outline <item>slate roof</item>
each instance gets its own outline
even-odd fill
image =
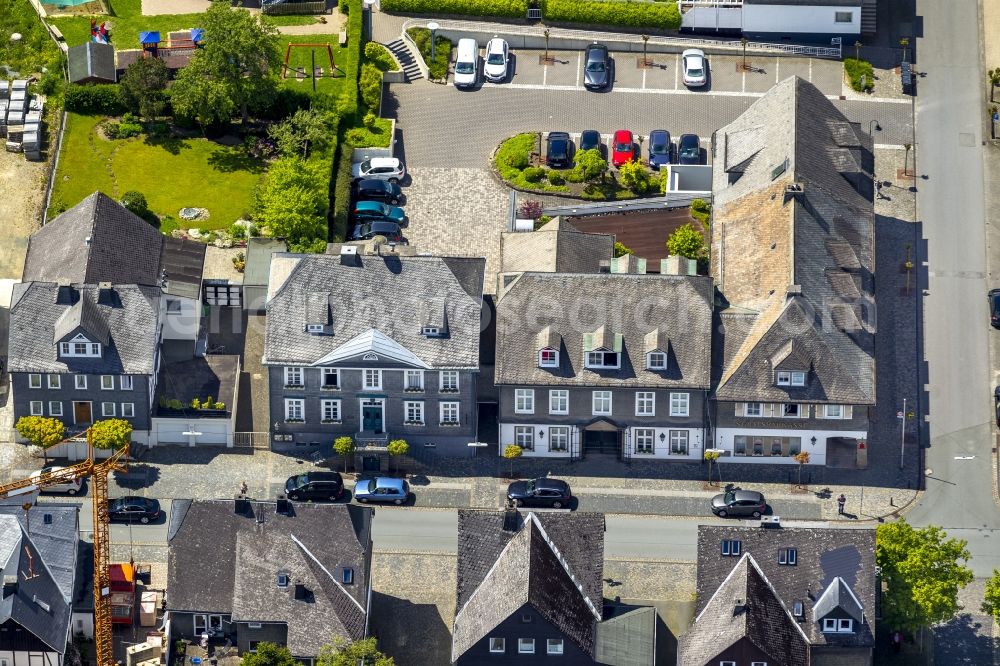
[[[148,375],[154,372],[160,292],[159,288],[126,284],[114,286],[112,298],[101,297],[99,287],[95,285],[75,285],[61,287],[51,282],[33,282],[17,285],[12,298],[9,331],[8,369],[12,372],[105,374],[127,374]],[[101,358],[59,358],[56,341],[75,330],[71,325],[78,325],[90,340],[106,340]]]
[[[605,609],[605,619],[598,625],[595,655],[595,662],[609,666],[651,666],[655,664],[657,612],[656,608],[651,606],[622,608],[608,605]],[[615,614],[609,616],[608,611],[609,607],[615,610]]]
[[[709,388],[710,380],[710,350],[713,292],[711,277],[641,274],[592,274],[524,273],[501,295],[497,307],[497,340],[496,383],[500,385],[518,385]],[[602,328],[607,344],[622,344],[621,368],[617,370],[591,370],[583,367],[585,342]],[[538,336],[546,328],[561,339],[558,368],[538,368]],[[666,371],[646,370],[646,337],[656,330],[658,346],[669,355]]]
[[[861,0],[743,0],[744,4],[763,5],[791,5],[814,6],[830,6],[857,7],[861,7]]]
[[[367,620],[372,509],[351,505],[294,504],[293,516],[278,515],[272,503],[254,502],[249,515],[236,514],[233,501],[175,501],[168,532],[168,607],[175,611],[231,613],[234,620],[284,623],[287,627],[287,645],[295,656],[312,657],[335,636],[351,641],[365,637]],[[341,567],[353,568],[354,582],[348,586],[340,584]],[[294,598],[296,582],[305,586],[310,598],[304,602]],[[291,582],[286,588],[277,587],[277,573],[287,573]]]
[[[71,83],[88,82],[99,82],[116,83],[115,50],[112,45],[93,42],[88,42],[69,49],[67,54],[68,60],[69,79]]]
[[[502,260],[500,273],[539,272],[582,273],[596,273],[600,271],[600,261],[612,259],[614,247],[614,235],[585,233],[578,230],[568,222],[556,217],[534,232],[505,232],[501,234],[501,244]]]
[[[604,515],[591,513],[545,514],[460,509],[458,519],[458,562],[456,615],[453,634],[452,657],[453,662],[524,604],[529,604],[587,654],[594,656],[597,624],[601,618],[604,535]]]
[[[712,262],[718,288],[729,306],[757,315],[746,333],[736,329],[738,344],[725,339],[729,331],[723,329],[724,362],[715,395],[720,400],[823,402],[872,405],[875,401],[874,330],[874,218],[872,196],[872,139],[856,124],[849,122],[813,84],[792,76],[771,89],[734,122],[716,132],[714,151],[725,168],[713,172]],[[810,373],[806,387],[775,387],[769,358],[792,338],[801,341],[812,365],[801,369]]]
[[[31,512],[31,520],[27,518],[21,505],[0,505],[0,515],[14,516],[28,533],[44,562],[46,567],[66,599],[72,599],[77,570],[77,545],[79,538],[78,508],[74,506],[61,506],[53,504],[35,505]]]
[[[736,558],[721,555],[721,542],[727,538],[741,541],[741,553],[752,555],[754,560],[773,587],[786,610],[791,611],[796,600],[804,605],[804,617],[799,623],[812,645],[831,645],[861,647],[871,647],[875,642],[873,637],[876,597],[875,549],[875,531],[871,529],[793,528],[774,528],[727,526],[700,526],[698,533],[698,566],[697,579],[698,613],[704,612],[710,598],[737,563]],[[865,623],[855,634],[823,634],[817,619],[816,607],[822,594],[839,576],[850,588],[864,611]],[[782,565],[778,563],[779,549],[796,548],[796,565]]]
[[[809,643],[800,626],[783,605],[770,581],[753,557],[747,552],[738,560],[725,579],[710,596],[689,630],[681,638],[678,653],[678,663],[687,666],[699,666],[717,663],[716,657],[732,645],[745,640],[767,655],[767,663],[777,666],[807,666],[809,662]]]
[[[159,286],[166,272],[165,292],[193,299],[199,296],[206,246],[195,241],[168,238],[113,199],[100,192],[96,192],[45,225],[30,237],[22,281],[52,282],[133,284]]]
[[[388,339],[405,350],[429,368],[479,368],[480,316],[485,260],[478,258],[448,258],[421,256],[362,256],[359,252],[354,265],[344,264],[339,256],[275,254],[272,260],[263,363],[278,365],[306,365],[324,363],[324,357],[341,358],[336,352],[347,344],[358,345],[359,335],[373,342]],[[306,333],[308,294],[320,291],[330,291],[331,334],[318,335]],[[428,337],[421,334],[421,314],[434,299],[443,299],[447,313],[447,336]]]

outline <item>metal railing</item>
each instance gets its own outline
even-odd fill
[[[552,206],[544,208],[542,213],[551,216],[580,216],[642,211],[663,210],[690,206],[694,199],[700,199],[710,202],[712,197],[711,192],[685,192],[683,193],[668,193],[664,196],[653,199],[640,199],[629,201],[586,203],[561,206]]]
[[[413,39],[407,34],[407,29],[411,27],[425,27],[425,25],[418,25],[418,23],[426,24],[426,21],[417,21],[412,19],[404,22],[401,34],[401,38],[408,49],[410,48],[411,56],[425,79],[430,80],[429,69],[424,60],[419,48]]]
[[[267,432],[234,432],[234,448],[250,448],[256,450],[269,450],[270,446],[270,434]]]

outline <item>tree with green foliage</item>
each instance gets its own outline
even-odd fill
[[[270,228],[270,236],[286,239],[290,246],[305,247],[319,247],[320,240],[324,250],[327,237],[327,215],[329,204],[329,175],[321,162],[306,161],[299,157],[285,157],[273,163],[254,192],[253,218],[256,225]]]
[[[378,650],[376,638],[370,637],[366,639],[348,643],[338,637],[332,644],[323,645],[317,658],[317,666],[395,666],[395,661]]]
[[[934,525],[916,530],[902,518],[898,521],[878,525],[876,531],[876,561],[887,589],[882,602],[883,620],[887,626],[910,632],[947,620],[953,616],[958,607],[957,596],[959,590],[973,580],[973,572],[964,564],[970,557],[966,541],[947,537],[943,529]]]
[[[119,449],[131,442],[132,426],[126,419],[106,419],[94,423],[90,428],[89,435],[90,443],[94,448],[105,449]]]
[[[718,451],[706,450],[703,456],[708,463],[709,468],[708,473],[708,481],[710,485],[712,481],[712,470],[713,464],[715,464],[721,456],[721,453]]]
[[[1000,570],[994,569],[992,575],[986,585],[984,597],[984,601],[981,606],[981,611],[993,617],[995,621],[1000,621]]]
[[[689,223],[681,226],[674,231],[668,238],[666,245],[669,255],[679,255],[687,258],[696,260],[704,257],[706,252],[704,236]]]
[[[299,156],[308,158],[310,149],[321,149],[328,145],[331,136],[335,130],[336,117],[332,112],[307,109],[299,109],[294,114],[283,121],[269,128],[268,134],[275,142],[280,152],[286,156]]]
[[[334,451],[339,455],[343,457],[345,465],[344,469],[345,473],[347,472],[348,464],[350,457],[355,451],[355,444],[353,438],[349,436],[342,436],[335,439],[333,446]]]
[[[619,179],[623,185],[637,194],[642,194],[647,191],[649,183],[649,177],[645,167],[639,160],[629,160],[619,168]]]
[[[168,72],[163,59],[144,57],[136,60],[127,67],[119,82],[121,99],[130,110],[138,114],[148,122],[153,120],[162,113],[166,106],[166,97],[164,92],[167,86]]]
[[[204,125],[201,118],[212,117],[219,120],[228,120],[233,110],[238,110],[245,125],[248,120],[250,109],[263,107],[272,100],[277,90],[277,73],[281,63],[276,27],[266,18],[252,15],[246,9],[234,9],[227,0],[214,0],[200,19],[206,37],[204,47],[197,49],[188,66],[181,70],[171,90],[171,100],[177,113],[197,118]],[[216,114],[205,108],[221,101],[226,103]]]
[[[134,214],[145,219],[149,212],[147,200],[142,192],[131,190],[124,193],[120,201],[124,207]]]
[[[396,439],[389,442],[387,446],[387,451],[391,459],[406,455],[409,451],[409,445],[407,441],[403,439]]]
[[[242,657],[241,662],[241,666],[301,666],[301,663],[295,660],[289,649],[270,642],[261,642],[257,644],[256,652],[246,652]]]
[[[47,463],[46,450],[62,441],[65,436],[65,425],[59,419],[40,416],[21,416],[15,424],[15,429],[21,437],[27,440],[33,445],[42,448]]]
[[[584,182],[591,182],[597,180],[603,180],[608,168],[608,163],[601,155],[599,149],[591,149],[578,152],[575,158],[575,165],[574,169]]]
[[[514,461],[523,455],[523,448],[516,444],[509,444],[504,448],[503,456],[510,462],[510,476],[513,477],[513,467]]]

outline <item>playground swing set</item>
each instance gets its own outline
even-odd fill
[[[340,71],[343,76],[343,70],[336,66],[332,46],[328,43],[289,43],[286,49],[282,69],[282,78],[287,79],[290,73],[299,79],[312,78],[314,87],[316,78],[336,78],[335,71]],[[308,76],[303,66],[292,68],[289,64],[293,48],[308,49],[320,49],[326,51],[329,61],[329,69],[315,66],[315,50],[311,50],[312,60],[312,75]]]

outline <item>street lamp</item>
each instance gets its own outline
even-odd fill
[[[649,67],[649,62],[647,56],[647,43],[649,39],[649,35],[643,34],[641,38],[643,42],[643,60],[642,64],[643,68]]]
[[[547,65],[550,62],[549,57],[549,45],[550,31],[547,27],[543,32],[544,37],[545,41],[545,48],[544,61]]]
[[[437,22],[429,22],[427,27],[431,32],[431,59],[433,64],[435,59],[436,33],[440,26]]]
[[[740,38],[741,43],[743,52],[741,70],[743,71],[747,71],[746,56],[746,48],[748,40],[745,36]]]
[[[874,127],[874,131],[882,131],[881,127],[877,120],[871,120],[869,124],[869,134],[873,137],[873,125]]]

